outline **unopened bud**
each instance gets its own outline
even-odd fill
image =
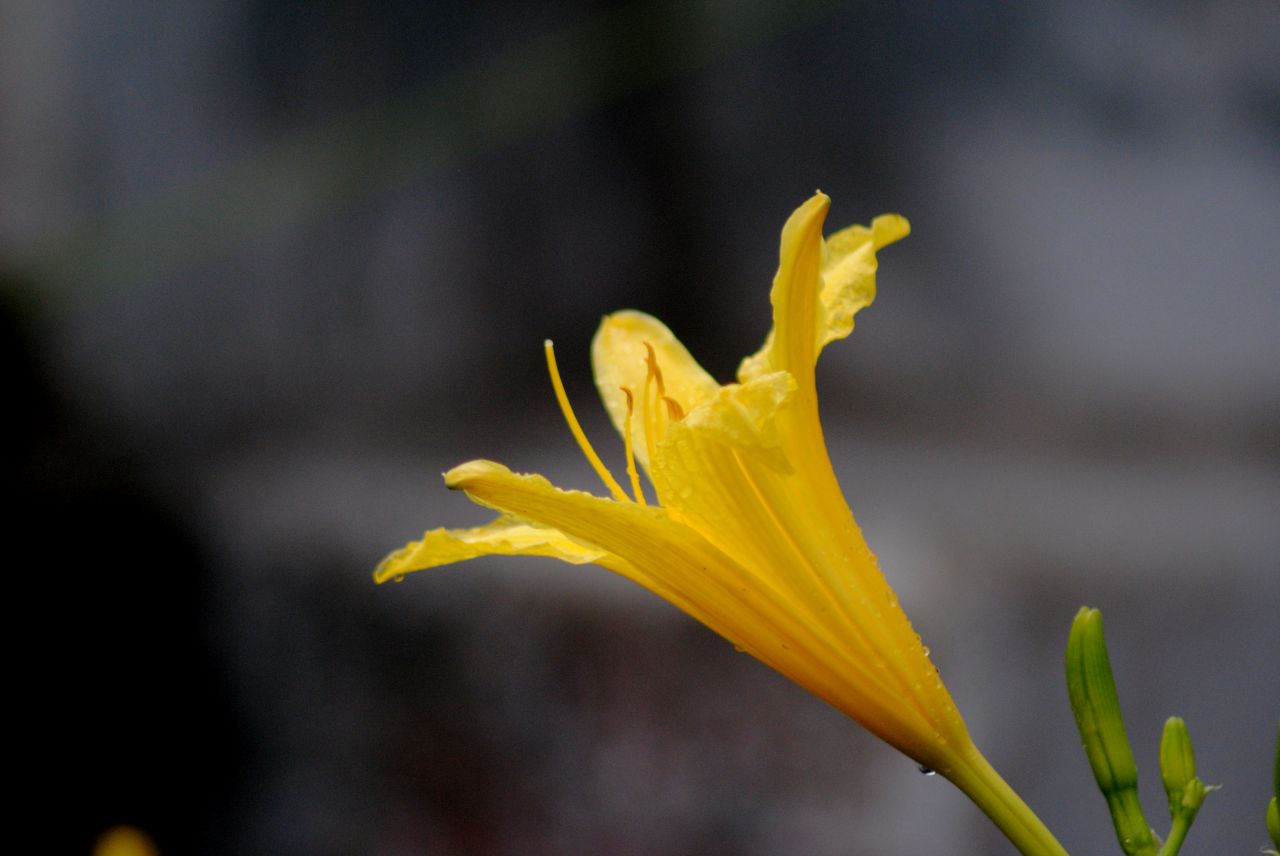
[[[1095,778],[1104,793],[1135,786],[1137,778],[1136,767],[1124,727],[1105,641],[1101,614],[1097,609],[1082,608],[1073,623],[1067,646],[1067,682],[1071,704]]]
[[[1184,793],[1192,781],[1197,781],[1193,748],[1185,722],[1180,717],[1171,717],[1165,722],[1160,748],[1160,763],[1162,779],[1169,803],[1171,817],[1177,816],[1182,809]],[[1204,789],[1202,783],[1200,787],[1202,802]]]
[[[1066,650],[1066,675],[1070,701],[1084,747],[1098,785],[1107,801],[1118,839],[1124,851],[1131,856],[1156,852],[1155,841],[1137,798],[1137,770],[1124,727],[1104,637],[1101,613],[1097,609],[1082,608],[1073,622]]]

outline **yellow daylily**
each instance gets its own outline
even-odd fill
[[[890,214],[822,239],[829,199],[819,192],[793,213],[782,230],[779,268],[772,287],[773,327],[760,351],[741,362],[736,383],[721,385],[702,369],[666,326],[644,313],[627,310],[605,317],[591,345],[597,389],[626,446],[628,487],[618,482],[590,446],[568,402],[549,341],[544,348],[555,391],[572,432],[611,496],[558,489],[541,476],[518,474],[487,460],[467,462],[445,474],[445,485],[502,514],[488,526],[459,530],[437,529],[385,558],[374,574],[379,583],[415,571],[485,555],[535,555],[601,565],[653,591],[733,643],[820,697],[917,762],[953,780],[980,805],[1025,853],[1065,853],[979,754],[933,663],[877,565],[836,482],[818,416],[814,365],[824,345],[851,334],[855,313],[875,299],[876,251],[908,234],[908,222]],[[650,477],[654,496],[646,496],[638,473],[642,467]]]

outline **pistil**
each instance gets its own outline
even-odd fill
[[[554,354],[552,341],[548,339],[544,343],[544,351],[549,372],[557,400],[570,430],[587,460],[615,499],[621,502],[630,502],[629,497],[604,464],[589,442],[571,407],[560,376]]]

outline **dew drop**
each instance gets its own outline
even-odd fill
[[[936,771],[924,765],[919,765],[918,769],[920,773],[926,776],[936,776]]]
[[[923,653],[926,657],[930,656],[931,651],[929,647],[927,646],[923,646],[922,651],[923,649]]]

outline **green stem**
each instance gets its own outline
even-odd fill
[[[1127,856],[1159,856],[1157,840],[1146,820],[1139,802],[1135,780],[1132,786],[1126,785],[1109,792],[1104,793],[1120,847]]]
[[[1160,849],[1158,856],[1177,856],[1191,824],[1191,817],[1183,813],[1174,817],[1166,840]]]
[[[975,747],[961,759],[961,763],[949,769],[938,769],[939,773],[947,777],[979,807],[1024,856],[1068,856],[1067,852],[1035,814],[977,750]]]

